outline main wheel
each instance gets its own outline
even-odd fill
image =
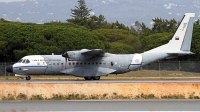
[[[85,80],[92,80],[92,77],[84,77]]]
[[[100,76],[96,76],[91,78],[94,80],[100,80]]]
[[[28,76],[27,75],[26,80],[30,80],[31,78],[32,77]]]

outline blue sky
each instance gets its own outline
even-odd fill
[[[23,1],[21,0],[0,0],[0,2],[10,2],[19,1]]]
[[[85,0],[89,9],[92,9],[92,14],[98,15],[102,14],[108,22],[115,22],[116,20],[128,26],[134,25],[135,21],[144,22],[147,26],[151,26],[153,24],[152,19],[157,17],[169,20],[173,18],[179,21],[186,12],[192,12],[196,13],[196,18],[199,19],[200,17],[200,0],[184,0],[184,2],[181,0]],[[0,12],[0,18],[3,18],[12,21],[30,22],[37,23],[43,23],[52,21],[57,20],[64,22],[68,19],[71,18],[71,14],[70,9],[74,9],[77,4],[77,0],[0,0],[1,9]],[[16,2],[14,3],[8,3],[10,2]],[[23,1],[27,1],[23,3]],[[1,2],[7,2],[6,3]]]

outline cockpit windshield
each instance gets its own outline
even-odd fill
[[[25,63],[26,61],[26,59],[24,59],[22,63]]]
[[[29,58],[28,60],[27,58],[26,63],[30,63]]]
[[[17,63],[21,63],[23,60],[24,59],[20,59]]]
[[[24,64],[30,63],[30,60],[28,59],[21,59],[16,63],[26,63]]]

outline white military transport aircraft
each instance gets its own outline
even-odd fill
[[[93,49],[91,50],[85,49],[74,51],[69,51],[65,52],[61,55],[36,55],[26,56],[21,59],[13,65],[11,65],[6,68],[7,72],[13,73],[17,76],[26,77],[26,80],[30,80],[31,78],[29,75],[55,74],[66,74],[85,78],[85,80],[99,80],[100,76],[104,76],[110,74],[119,74],[128,72],[143,66],[159,60],[165,59],[169,59],[184,55],[192,54],[194,53],[190,52],[192,36],[193,29],[193,25],[195,14],[193,13],[186,13],[172,38],[168,43],[143,53],[129,54],[116,54],[106,53],[99,49]]]

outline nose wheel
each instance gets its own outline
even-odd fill
[[[26,80],[30,80],[31,78],[32,77],[28,76],[27,75]]]

